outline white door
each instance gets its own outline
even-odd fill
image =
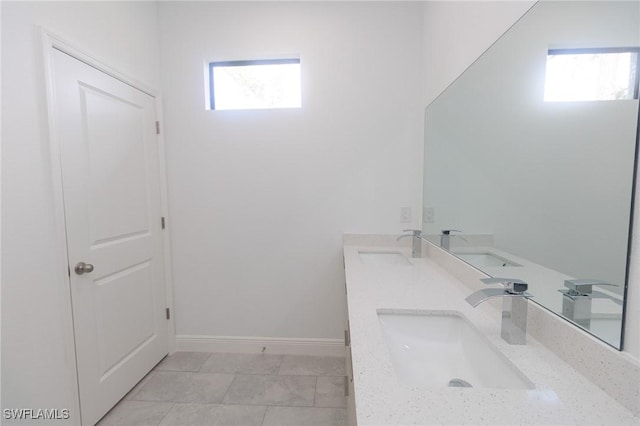
[[[161,198],[154,98],[58,50],[54,50],[53,82],[55,101],[54,111],[61,155],[65,215],[82,424],[93,425],[168,352],[168,328],[165,311],[166,303],[161,216]]]

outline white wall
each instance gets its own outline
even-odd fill
[[[66,423],[79,424],[71,323],[69,292],[64,277],[66,266],[60,264],[54,218],[43,59],[41,37],[38,26],[42,26],[96,55],[117,69],[153,86],[159,86],[156,4],[151,2],[81,2],[61,3],[53,2],[1,2],[2,10],[2,271],[2,408],[47,408],[70,409],[72,418]]]
[[[425,106],[430,103],[533,5],[535,1],[524,0],[514,1],[492,1],[477,0],[473,1],[428,1],[424,3],[424,32],[425,90]]]
[[[308,338],[342,338],[344,281],[341,248],[342,232],[397,233],[413,224],[400,224],[400,207],[413,207],[414,226],[418,226],[421,190],[422,118],[422,3],[299,2],[295,3],[168,2],[160,4],[161,48],[174,268],[176,334],[182,335]],[[262,111],[207,111],[204,107],[204,67],[205,61],[260,58],[290,53],[301,55],[303,102],[302,109]]]

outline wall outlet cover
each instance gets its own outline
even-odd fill
[[[411,223],[412,211],[411,207],[402,207],[401,210],[401,215],[400,222],[403,223]]]
[[[434,223],[435,221],[435,213],[434,208],[430,207],[423,207],[423,223]]]

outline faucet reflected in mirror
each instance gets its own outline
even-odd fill
[[[450,245],[451,237],[452,237],[451,232],[461,232],[463,231],[452,229],[446,229],[441,231],[440,241],[440,245],[443,249],[448,250],[450,249]]]
[[[527,299],[534,296],[527,292],[528,288],[528,284],[521,280],[510,278],[486,278],[480,280],[486,284],[502,284],[504,288],[487,288],[474,292],[465,299],[471,306],[476,307],[481,303],[492,298],[499,297],[503,297],[503,304],[501,328],[501,337],[510,344],[515,345],[522,345],[526,344],[526,336],[528,303]]]
[[[596,298],[612,300],[616,304],[622,305],[622,302],[611,296],[602,292],[593,290],[593,286],[617,286],[614,284],[608,283],[601,280],[591,279],[577,279],[573,280],[566,280],[565,285],[566,289],[557,290],[562,293],[562,313],[566,318],[587,329],[591,329],[592,311],[592,301]]]

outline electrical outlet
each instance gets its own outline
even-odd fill
[[[435,215],[434,208],[430,207],[423,207],[423,223],[434,223],[435,221]]]
[[[403,207],[401,208],[400,217],[401,215],[400,222],[403,223],[411,223],[412,212],[411,207]]]

